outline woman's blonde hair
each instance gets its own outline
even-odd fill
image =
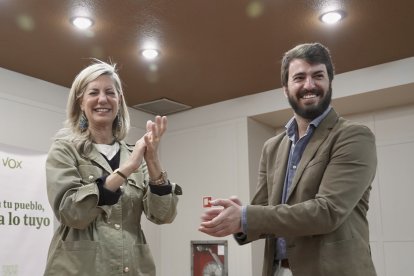
[[[111,64],[95,59],[95,62],[84,69],[76,76],[72,84],[68,98],[67,105],[67,117],[64,128],[58,131],[57,135],[54,137],[57,139],[68,139],[75,143],[76,148],[81,154],[85,155],[89,153],[92,147],[92,138],[89,129],[81,129],[80,125],[80,121],[82,114],[81,105],[81,101],[88,84],[96,79],[100,76],[105,75],[112,77],[116,91],[120,97],[120,103],[117,118],[114,120],[112,129],[115,141],[119,141],[124,139],[129,131],[130,123],[129,113],[123,94],[122,85],[116,68],[116,64]]]

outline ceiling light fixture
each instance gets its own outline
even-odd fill
[[[155,49],[146,49],[141,52],[141,53],[146,59],[150,60],[154,59],[159,55],[159,51]]]
[[[321,21],[327,24],[334,24],[338,22],[344,17],[344,13],[341,11],[330,11],[332,12],[328,12],[321,15],[320,18]]]
[[[87,29],[93,25],[93,21],[89,18],[85,17],[75,17],[71,20],[73,25],[79,29],[83,30]]]

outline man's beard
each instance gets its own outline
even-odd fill
[[[312,120],[316,118],[322,114],[329,106],[331,102],[332,93],[332,89],[331,85],[330,85],[328,90],[324,96],[321,100],[316,106],[314,105],[306,106],[303,108],[299,106],[298,102],[294,96],[291,96],[288,92],[288,100],[292,108],[296,114],[303,118],[310,120]],[[308,92],[312,92],[316,94],[316,95],[320,95],[324,92],[319,89],[315,89],[310,91],[305,91]],[[298,96],[301,94],[305,94],[305,92],[301,92]]]

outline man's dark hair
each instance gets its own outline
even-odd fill
[[[289,73],[289,66],[291,61],[295,59],[302,59],[306,61],[310,64],[325,64],[330,82],[332,82],[334,75],[334,66],[333,66],[329,49],[323,45],[319,43],[308,43],[298,45],[284,54],[282,61],[281,70],[281,78],[282,86],[287,86]]]

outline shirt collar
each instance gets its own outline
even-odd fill
[[[297,124],[295,118],[296,117],[292,117],[285,126],[288,137],[292,140],[292,139],[297,132]],[[309,129],[309,126],[314,126],[312,127],[317,128],[322,121],[327,115],[332,108],[330,105],[323,113],[316,118],[311,121],[306,132],[307,133]]]

